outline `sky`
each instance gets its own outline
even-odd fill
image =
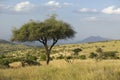
[[[19,28],[25,23],[32,19],[36,21],[43,21],[49,17],[49,15],[56,14],[57,14],[57,19],[62,20],[65,22],[69,23],[77,33],[74,39],[78,41],[88,37],[91,36],[99,36],[112,39],[120,39],[120,0],[0,0],[0,39],[10,40],[10,39],[12,35],[12,30],[14,27]]]

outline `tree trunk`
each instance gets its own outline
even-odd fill
[[[50,50],[46,51],[46,64],[48,65],[50,61],[50,51],[48,51]]]

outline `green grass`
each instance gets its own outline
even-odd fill
[[[120,61],[118,60],[109,60],[97,62],[93,60],[78,60],[73,63],[74,64],[69,64],[67,63],[63,60],[60,60],[56,61],[52,61],[48,66],[43,64],[42,66],[33,66],[21,68],[15,69],[0,69],[0,73],[3,73],[1,74],[0,75],[0,80],[120,80]]]

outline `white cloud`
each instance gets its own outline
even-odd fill
[[[97,17],[91,16],[93,17],[88,17],[82,20],[86,21],[93,22],[94,22],[98,20]]]
[[[73,6],[73,4],[71,3],[64,2],[63,5],[66,6]]]
[[[77,12],[84,13],[96,13],[98,11],[95,9],[84,8],[80,8],[82,9],[77,10]]]
[[[53,1],[47,1],[49,2],[45,3],[45,7],[46,5],[48,9],[51,10],[55,10],[66,7],[74,5],[72,3],[68,3],[66,2],[62,3],[55,1],[51,0]]]
[[[50,1],[46,3],[47,6],[51,6],[60,8],[61,6],[59,2],[54,1]]]
[[[11,7],[9,6],[7,6],[3,4],[0,4],[0,9],[7,9]]]
[[[120,8],[116,8],[115,6],[110,6],[108,7],[103,9],[102,12],[102,13],[109,14],[120,14]]]
[[[8,14],[13,13],[11,14],[16,13],[25,13],[31,11],[35,6],[28,1],[24,1],[24,2],[17,3],[16,5],[10,5],[0,4],[0,13],[6,13]]]
[[[17,4],[14,6],[14,10],[18,12],[24,11],[28,11],[32,9],[32,8],[35,6],[28,1],[24,1],[26,2],[21,2]]]

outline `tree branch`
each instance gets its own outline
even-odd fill
[[[58,42],[58,39],[53,38],[53,42],[49,49],[51,52],[52,47]]]
[[[39,39],[38,40],[39,42],[44,43],[44,41]]]

